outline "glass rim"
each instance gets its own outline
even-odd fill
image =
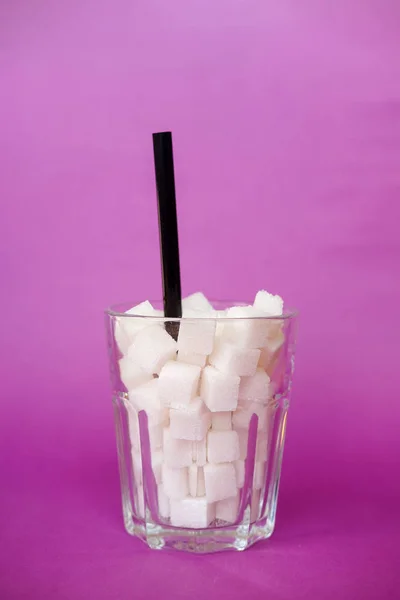
[[[199,316],[168,317],[155,315],[149,315],[131,314],[118,310],[122,305],[129,304],[126,302],[109,305],[104,311],[105,314],[111,317],[139,319],[144,319],[155,322],[170,322],[215,320],[228,322],[232,321],[249,320],[290,320],[298,316],[298,310],[290,308],[285,310],[281,315],[264,315],[236,317],[218,316],[213,317]],[[214,302],[211,298],[210,303],[215,304],[226,305],[230,307],[242,307],[249,306],[249,303],[240,302],[226,301],[222,300]],[[153,300],[148,301],[153,305]],[[220,310],[216,308],[215,310]]]

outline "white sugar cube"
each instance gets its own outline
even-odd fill
[[[258,292],[253,305],[255,309],[261,311],[265,314],[273,317],[283,315],[283,301],[281,297],[277,295],[273,295],[263,290]],[[268,319],[268,330],[269,328],[268,338],[272,339],[281,336],[283,323],[282,319]]]
[[[114,337],[118,348],[122,355],[126,355],[127,352],[130,346],[133,342],[136,334],[137,334],[137,324],[134,320],[136,319],[119,317],[120,318],[116,318],[114,326]]]
[[[207,356],[202,354],[196,354],[192,352],[188,352],[178,351],[177,361],[189,364],[196,365],[202,368],[205,367],[207,360]]]
[[[235,429],[239,429],[248,428],[249,426],[252,415],[255,414],[258,416],[258,431],[266,429],[268,424],[268,411],[267,407],[257,402],[252,402],[252,403],[239,406],[232,416],[232,422]]]
[[[239,438],[237,432],[233,430],[229,431],[218,431],[210,430],[207,436],[207,453],[208,461],[212,463],[225,463],[234,461],[239,459],[240,455],[239,442]]]
[[[158,317],[163,315],[163,312],[154,308],[148,300],[142,302],[135,306],[125,312],[125,314],[145,317]]]
[[[159,387],[158,389],[159,397],[164,406],[175,408],[186,407],[197,394],[199,385],[199,380],[201,371],[200,367],[175,361],[169,361],[163,367],[160,372],[159,379]]]
[[[251,519],[250,517],[251,522],[255,522],[259,518],[260,512],[260,506],[261,494],[260,490],[254,490],[253,488],[251,503]]]
[[[171,500],[171,525],[177,527],[198,528],[200,529],[208,527],[215,518],[215,507],[207,502],[205,497],[199,497],[193,498],[189,496],[180,500]]]
[[[130,443],[133,449],[140,450],[140,436],[139,427],[138,414],[136,410],[129,402],[124,402],[127,412],[128,426]]]
[[[162,465],[162,480],[164,493],[171,499],[181,499],[188,495],[189,491],[188,476],[188,468],[173,469],[164,464]]]
[[[170,429],[172,437],[178,439],[196,441],[202,440],[206,435],[211,423],[211,414],[204,404],[201,398],[197,397],[188,406],[177,409],[170,408]]]
[[[152,452],[156,450],[161,448],[163,444],[163,433],[164,425],[162,422],[160,425],[150,426],[148,428],[149,438],[150,444],[150,448]]]
[[[236,475],[237,485],[238,488],[242,488],[244,486],[245,476],[245,460],[238,460],[234,463]]]
[[[211,413],[211,425],[213,430],[222,431],[227,431],[232,429],[232,413],[229,411],[225,412],[215,412]]]
[[[274,316],[279,316],[283,314],[283,300],[280,296],[271,294],[265,291],[266,290],[262,290],[257,293],[254,302],[254,307],[259,310],[264,312],[269,315]]]
[[[216,502],[216,518],[223,520],[229,523],[233,523],[238,519],[238,514],[240,494],[237,492],[235,496]]]
[[[240,458],[241,460],[245,460],[247,456],[248,436],[248,429],[242,428],[236,428],[236,430],[238,434],[239,440]]]
[[[235,468],[233,463],[212,464],[208,463],[204,467],[204,472],[206,493],[207,501],[211,503],[231,497],[235,496],[237,488]]]
[[[163,519],[169,518],[170,514],[170,502],[169,498],[165,492],[163,484],[159,484],[157,488],[158,494],[158,502],[159,516]]]
[[[265,474],[266,462],[257,461],[255,462],[254,471],[254,476],[253,485],[255,489],[262,489],[266,478]]]
[[[269,333],[269,328],[268,319],[263,318],[263,313],[257,310],[252,306],[244,306],[242,307],[232,307],[228,309],[227,314],[229,320],[225,321],[221,339],[245,348],[260,348],[264,346]]]
[[[213,351],[209,358],[209,363],[224,373],[228,373],[235,374],[239,376],[251,376],[255,374],[260,356],[260,349],[244,348],[236,346],[229,342],[220,341],[216,343]]]
[[[189,489],[190,495],[194,497],[199,496],[205,496],[205,484],[203,467],[199,467],[194,464],[189,467]]]
[[[118,361],[119,363],[120,378],[123,384],[128,392],[135,387],[144,383],[151,380],[152,376],[147,373],[138,365],[131,360],[128,356],[124,356]]]
[[[192,452],[193,454],[192,442],[181,439],[175,439],[172,437],[170,428],[164,428],[163,435],[163,444],[164,460],[166,465],[171,468],[177,469],[189,466],[192,464]]]
[[[201,389],[200,394],[205,403],[212,412],[228,411],[232,411],[236,409],[238,402],[238,397],[240,380],[240,376],[220,372],[214,367],[208,366],[204,368],[201,380]]]
[[[140,317],[153,317],[162,316],[162,312],[155,310],[149,302],[145,301],[130,309],[125,313],[128,315],[133,315],[135,316],[117,317],[115,322],[114,333],[115,339],[119,349],[124,356],[127,352],[129,347],[132,343],[140,330],[149,325],[149,319],[145,318],[141,319]]]
[[[285,341],[285,334],[281,327],[280,327],[278,331],[274,335],[267,339],[267,341],[265,347],[267,349],[272,353],[274,353],[282,347]]]
[[[130,391],[128,395],[129,401],[136,411],[148,409],[161,409],[162,407],[158,397],[158,379],[152,379]]]
[[[189,483],[189,493],[192,497],[196,497],[197,495],[197,485],[198,469],[199,469],[196,465],[192,464],[188,469]]]
[[[273,367],[274,363],[279,355],[284,343],[285,339],[283,331],[281,331],[278,335],[271,339],[267,340],[266,345],[262,348],[258,365],[265,370],[270,374]]]
[[[272,397],[270,382],[271,384],[270,378],[266,372],[259,367],[253,376],[243,377],[241,380],[239,388],[239,402],[243,401],[248,402],[256,402],[264,404]]]
[[[177,343],[179,351],[204,355],[209,355],[213,349],[216,324],[215,311],[207,313],[189,310],[185,312],[185,317],[180,323],[178,338]]]
[[[135,408],[128,403],[127,404],[128,418],[129,436],[132,447],[137,450],[140,450],[141,442],[139,426],[138,414]],[[151,451],[158,449],[162,446],[163,438],[163,430],[164,424],[162,423],[159,425],[148,425],[148,431]]]
[[[232,416],[232,423],[235,430],[242,429],[248,429],[253,412],[249,408],[247,405],[245,406],[239,406]]]
[[[256,461],[266,461],[267,459],[268,443],[268,439],[265,431],[259,433],[257,437],[256,448]]]
[[[161,450],[157,450],[152,453],[151,458],[151,462],[152,468],[156,482],[160,483],[162,479],[162,474],[163,454]],[[132,454],[132,461],[134,477],[135,482],[142,483],[143,480],[142,463],[141,453],[133,449]]]
[[[251,410],[257,413],[258,419],[258,431],[267,432],[271,413],[269,406],[262,406],[256,403],[251,405]]]
[[[144,494],[144,490],[142,485],[138,485],[136,489],[137,489],[136,496],[136,504],[137,516],[143,519],[145,518],[145,511]]]
[[[194,463],[198,466],[204,466],[207,461],[207,439],[206,436],[203,440],[199,441],[194,441],[192,444],[192,459]]]
[[[137,334],[133,343],[129,348],[127,355],[133,362],[139,366],[146,372],[150,374],[158,374],[161,370],[164,364],[168,361],[176,358],[177,346],[176,342],[166,331],[162,325],[152,325],[143,329]]]
[[[129,392],[129,400],[137,411],[144,410],[148,417],[148,425],[151,426],[160,424],[165,422],[168,417],[168,412],[161,403],[158,393],[158,379],[152,379],[152,380],[135,388]]]
[[[215,343],[221,338],[224,326],[224,321],[219,319],[224,319],[227,315],[227,310],[217,310],[216,313],[217,319],[215,335]]]
[[[183,315],[188,310],[193,310],[209,312],[209,311],[213,310],[213,307],[202,292],[196,292],[182,299],[182,303]]]

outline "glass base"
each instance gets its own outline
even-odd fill
[[[248,525],[210,527],[204,530],[191,530],[182,528],[154,525],[136,519],[128,514],[124,514],[125,529],[130,534],[140,539],[152,549],[158,550],[165,549],[170,549],[201,554],[230,550],[243,551],[257,542],[268,539],[273,534],[274,524],[269,522],[268,519]]]

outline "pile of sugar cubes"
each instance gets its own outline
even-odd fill
[[[270,376],[274,361],[285,340],[281,320],[256,319],[251,317],[282,316],[284,303],[280,297],[260,290],[251,306],[235,306],[223,311],[215,310],[203,294],[198,292],[182,300],[183,316],[176,341],[170,336],[161,320],[153,319],[164,315],[146,301],[126,312],[146,318],[118,318],[115,325],[115,339],[123,358],[119,359],[120,378],[127,391],[127,406],[134,478],[138,491],[139,514],[143,517],[143,487],[138,412],[143,410],[147,413],[152,467],[158,490],[159,517],[178,527],[205,528],[216,519],[231,523],[237,520],[240,492],[244,482],[249,422],[254,412],[258,417],[258,432],[252,496],[257,499],[264,482],[267,453],[267,429],[269,417],[269,403],[273,394]]]

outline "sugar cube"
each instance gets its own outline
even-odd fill
[[[276,361],[281,351],[285,340],[284,334],[281,330],[278,336],[267,340],[266,345],[262,348],[258,365],[260,367],[267,371],[269,375],[270,375]]]
[[[240,458],[241,460],[245,460],[247,456],[248,436],[248,429],[242,428],[236,428],[237,434],[238,432],[239,442]]]
[[[164,424],[162,423],[159,425],[149,426],[148,429],[150,445],[150,448],[152,452],[162,447],[163,441],[163,434]]]
[[[276,333],[272,336],[267,339],[266,344],[264,348],[268,349],[272,354],[276,353],[283,345],[285,341],[285,336],[284,332],[281,327],[280,327]]]
[[[236,475],[237,485],[238,488],[242,488],[244,486],[245,476],[245,460],[238,460],[234,463]]]
[[[141,443],[138,416],[136,409],[127,403],[128,405],[128,418],[129,436],[132,447],[137,450],[140,450]],[[148,425],[148,431],[151,451],[158,449],[162,446],[163,438],[163,423],[159,425]]]
[[[257,435],[256,450],[256,461],[266,461],[267,457],[268,443],[268,439],[266,435],[266,434],[265,430],[264,432],[260,432],[258,436]]]
[[[280,353],[283,350],[281,349],[276,352],[270,361],[265,368],[267,373],[273,381],[273,388],[272,393],[274,394],[278,388],[280,383],[283,383],[285,374],[285,369],[283,368],[278,369],[279,365],[279,361]]]
[[[271,393],[270,378],[266,372],[262,369],[258,368],[254,375],[247,377],[243,377],[240,382],[239,391],[239,402],[243,401],[248,402],[256,402],[266,404],[272,395]]]
[[[174,469],[190,466],[192,463],[192,455],[193,451],[192,442],[181,439],[175,439],[172,437],[170,428],[164,428],[163,437],[163,442],[164,460],[166,465]]]
[[[157,490],[158,492],[158,502],[159,516],[163,519],[168,519],[170,515],[170,501],[164,490],[163,484],[158,484]]]
[[[152,453],[151,458],[151,462],[152,468],[156,482],[160,483],[162,479],[162,474],[163,454],[161,450],[157,450]],[[132,450],[132,460],[134,479],[136,483],[142,483],[143,479],[142,460],[140,451]]]
[[[264,346],[268,336],[269,330],[268,319],[263,318],[263,313],[257,310],[252,306],[242,306],[240,307],[232,307],[227,310],[227,316],[229,320],[225,321],[221,339],[245,348],[260,348]]]
[[[162,477],[163,489],[166,495],[171,499],[178,499],[183,498],[188,495],[189,491],[188,474],[188,467],[176,469],[168,467],[165,463],[162,468]]]
[[[209,358],[209,363],[224,373],[228,373],[235,374],[239,376],[251,376],[255,374],[260,356],[260,349],[244,348],[236,346],[229,342],[220,341],[216,343],[213,351]]]
[[[175,408],[187,407],[192,399],[195,397],[198,391],[201,368],[197,366],[174,361],[168,361],[163,367],[160,372],[159,379],[159,385],[158,389],[159,397],[164,406]]]
[[[258,416],[258,431],[266,429],[268,424],[268,411],[267,407],[257,402],[252,402],[252,403],[239,406],[237,410],[233,413],[232,420],[233,425],[235,429],[248,428],[249,426],[252,415],[255,414]]]
[[[220,372],[214,366],[208,366],[204,368],[201,380],[201,390],[200,394],[205,403],[212,412],[229,411],[235,410],[237,406],[240,380],[240,376]]]
[[[148,381],[153,377],[145,372],[141,367],[136,364],[127,356],[123,356],[119,361],[119,365],[120,377],[121,381],[127,390],[128,391],[139,385]]]
[[[208,527],[215,518],[215,507],[207,502],[206,497],[199,497],[193,498],[189,496],[179,500],[171,500],[171,525],[177,527],[199,528],[199,529]]]
[[[131,403],[137,411],[143,410],[147,413],[149,426],[152,425],[157,425],[165,422],[168,417],[168,412],[161,403],[158,393],[158,379],[153,379],[137,387],[130,391],[128,395]]]
[[[260,290],[262,291],[257,292],[254,302],[254,307],[259,310],[264,312],[269,315],[274,316],[279,316],[283,314],[283,299],[278,295],[274,295],[269,293],[264,290]]]
[[[225,463],[234,461],[240,458],[239,439],[237,432],[233,430],[229,431],[218,431],[210,430],[207,436],[207,453],[208,461],[212,463]]]
[[[217,342],[219,338],[221,338],[224,326],[224,321],[219,319],[224,319],[227,315],[227,310],[217,310],[216,313],[217,319],[215,335],[216,339]]]
[[[269,316],[281,316],[283,313],[283,299],[279,296],[270,294],[262,290],[263,291],[258,292],[253,305],[255,309],[260,311]],[[282,319],[268,319],[268,331],[269,329],[268,338],[271,339],[276,338],[283,334],[282,327],[283,323]]]
[[[216,518],[223,520],[229,523],[233,523],[238,519],[238,514],[240,494],[237,492],[235,496],[221,500],[216,503]]]
[[[125,312],[125,314],[129,315],[133,315],[141,317],[158,317],[163,316],[163,312],[154,308],[148,300],[142,302],[135,306]]]
[[[204,404],[201,398],[197,397],[189,405],[178,409],[171,408],[170,413],[170,429],[172,437],[178,439],[196,441],[202,440],[206,435],[211,423],[211,414]]]
[[[176,358],[177,346],[176,342],[166,331],[162,325],[152,325],[143,329],[138,332],[132,345],[129,347],[127,355],[133,362],[139,366],[146,372],[150,374],[158,374],[166,362]]]
[[[177,343],[179,351],[204,355],[209,355],[213,349],[216,324],[215,311],[208,313],[192,310],[187,310],[185,314],[185,318],[181,321],[179,331]]]
[[[227,463],[215,464],[207,463],[204,467],[205,486],[207,501],[211,503],[231,497],[235,495],[237,490],[236,473],[233,463]]]
[[[207,360],[207,356],[202,354],[196,354],[192,352],[188,352],[178,351],[177,357],[177,361],[189,364],[196,365],[202,368],[206,365]]]
[[[254,471],[254,479],[253,484],[255,489],[262,489],[266,478],[265,473],[265,468],[266,462],[264,461],[257,461],[255,462]]]
[[[215,412],[211,413],[211,425],[213,430],[227,431],[232,429],[232,413],[229,411],[225,412]]]
[[[198,466],[204,466],[207,461],[207,439],[206,436],[203,440],[199,441],[194,441],[192,444],[192,459],[194,463]]]
[[[196,292],[182,299],[182,307],[184,315],[187,310],[193,310],[209,312],[209,311],[213,310],[213,307],[202,292]]]
[[[190,495],[194,497],[199,496],[205,496],[205,484],[203,467],[199,467],[194,464],[189,467],[189,489]]]
[[[147,317],[156,317],[162,315],[161,311],[155,310],[149,302],[145,301],[126,311],[126,315],[133,315],[135,316],[117,317],[115,321],[114,333],[115,339],[119,349],[124,356],[127,352],[129,347],[135,339],[135,337],[140,330],[149,325],[149,319],[145,318],[141,320],[140,316]]]

